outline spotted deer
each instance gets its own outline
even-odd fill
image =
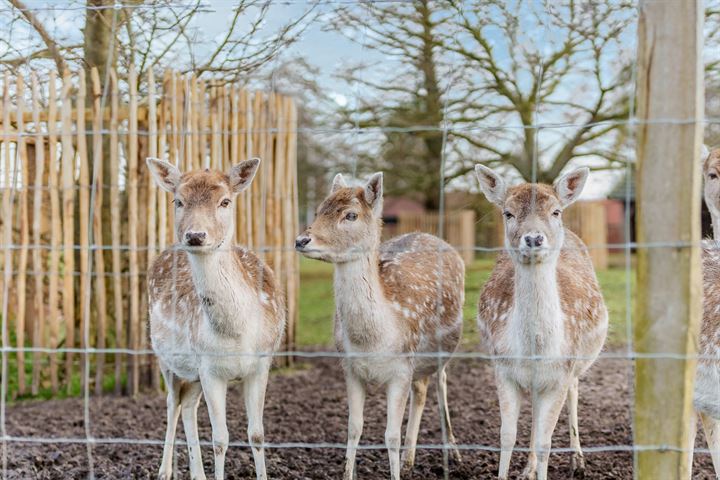
[[[167,386],[167,429],[159,478],[172,479],[173,446],[178,418],[181,413],[188,446],[191,479],[204,479],[197,425],[197,409],[201,395],[205,398],[211,422],[216,479],[224,478],[224,464],[229,437],[226,421],[226,394],[229,380],[242,380],[248,421],[248,434],[258,479],[265,479],[263,409],[271,357],[265,354],[277,350],[284,331],[285,319],[284,301],[271,269],[251,252],[233,245],[236,218],[235,201],[237,194],[249,186],[258,168],[259,159],[246,160],[225,173],[209,170],[181,173],[176,167],[164,161],[148,158],[147,164],[157,184],[174,196],[176,244],[159,255],[150,268],[148,278],[151,341]]]
[[[447,440],[453,447],[453,456],[459,461],[448,410],[446,365],[450,353],[455,351],[462,334],[462,308],[464,301],[464,264],[458,253],[448,244],[434,236],[420,233],[406,234],[381,243],[383,192],[383,173],[375,173],[364,187],[349,187],[339,173],[334,179],[330,194],[319,207],[314,221],[296,240],[296,250],[306,257],[334,263],[335,339],[337,349],[348,354],[343,363],[347,388],[349,413],[345,479],[353,480],[356,451],[363,427],[363,413],[367,387],[371,384],[383,385],[387,395],[387,420],[385,436],[392,480],[400,478],[400,457],[401,427],[408,395],[411,400],[403,454],[404,467],[411,469],[414,462],[416,443],[430,377],[437,372],[437,392],[441,417],[446,425]]]
[[[475,169],[483,194],[503,212],[506,250],[499,255],[493,271],[481,294],[478,309],[478,329],[489,351],[495,358],[495,376],[501,416],[501,450],[498,477],[507,480],[512,451],[516,441],[517,424],[523,397],[530,394],[533,414],[530,453],[523,477],[546,480],[551,440],[561,409],[567,398],[569,417],[573,475],[584,474],[584,461],[579,439],[577,410],[579,377],[589,369],[603,347],[608,327],[608,315],[589,255],[583,242],[563,225],[562,213],[581,193],[589,173],[589,169],[581,168],[562,176],[554,186],[527,183],[511,187],[497,174],[485,166],[477,165]]]
[[[720,242],[720,148],[703,152],[704,199],[711,214],[714,240],[704,241],[703,256],[703,282],[704,286],[703,317],[700,336],[699,353],[694,394],[694,403],[695,411],[702,423],[716,474],[720,479]],[[697,418],[693,418],[693,433],[697,424]],[[692,438],[694,445],[694,434]]]

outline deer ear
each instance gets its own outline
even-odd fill
[[[158,159],[159,158],[148,157],[146,160],[147,165],[157,185],[164,190],[170,193],[174,193],[180,181],[181,175],[180,171],[173,165],[168,162]]]
[[[703,170],[707,168],[707,161],[709,158],[711,153],[709,147],[708,149],[707,145],[703,144],[701,147],[700,156],[700,160],[703,166]]]
[[[503,179],[499,175],[489,168],[480,164],[475,164],[475,172],[479,182],[481,190],[489,201],[502,208],[506,198],[506,185]]]
[[[373,174],[364,188],[364,197],[366,201],[371,207],[373,211],[376,215],[381,213],[382,209],[383,191],[383,175],[382,171],[377,173]]]
[[[252,159],[244,161],[232,167],[228,174],[232,193],[237,194],[246,189],[252,181],[257,171],[260,162],[260,158],[252,158]]]
[[[331,188],[331,193],[334,193],[340,189],[343,188],[347,187],[347,185],[342,174],[339,173],[334,177]]]
[[[576,201],[582,192],[583,189],[590,172],[589,168],[585,167],[581,167],[563,176],[556,181],[554,187],[557,194],[563,207],[566,207]]]

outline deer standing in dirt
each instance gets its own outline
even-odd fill
[[[698,362],[694,394],[694,402],[695,412],[701,419],[716,474],[720,479],[720,242],[720,148],[703,152],[704,199],[711,214],[714,236],[713,240],[705,242],[703,250],[703,282],[704,286],[703,309],[703,321],[701,327]],[[697,418],[693,417],[692,429],[694,433],[697,425]],[[691,446],[694,446],[695,435],[691,435]],[[692,454],[689,459],[692,463]]]
[[[411,401],[402,462],[409,468],[413,466],[418,432],[430,377],[437,372],[437,392],[441,416],[447,428],[447,439],[453,446],[454,459],[459,460],[448,412],[446,366],[450,353],[455,351],[462,334],[462,309],[464,301],[464,264],[458,253],[448,244],[436,237],[420,233],[407,234],[381,243],[383,192],[383,173],[375,173],[364,187],[348,187],[340,173],[335,177],[330,194],[319,207],[314,222],[296,240],[296,249],[306,257],[334,263],[335,325],[335,339],[338,350],[350,354],[344,361],[349,407],[348,438],[344,479],[353,480],[356,451],[363,427],[363,410],[367,386],[371,384],[384,385],[387,395],[387,418],[385,441],[389,456],[391,479],[400,477],[400,457],[401,427],[409,392]],[[414,353],[442,353],[442,355],[413,356]]]
[[[195,171],[182,174],[174,165],[150,157],[146,162],[157,184],[174,196],[176,232],[178,243],[158,256],[149,270],[148,280],[151,340],[167,386],[167,429],[162,462],[159,473],[161,479],[172,479],[173,447],[178,416],[182,416],[188,446],[191,479],[204,479],[197,425],[197,409],[201,395],[205,398],[211,422],[216,479],[224,479],[224,463],[229,437],[226,421],[226,393],[229,380],[242,380],[248,421],[248,434],[258,479],[266,479],[263,445],[264,437],[262,418],[271,357],[263,354],[277,350],[284,331],[285,315],[284,301],[271,270],[254,254],[233,244],[236,217],[235,200],[237,194],[249,186],[258,168],[259,159],[248,160],[232,168],[227,174],[211,170]]]
[[[531,451],[524,473],[524,478],[546,480],[552,435],[566,397],[568,402],[573,475],[584,474],[584,462],[579,440],[577,410],[579,377],[590,367],[603,347],[608,327],[608,315],[589,255],[582,241],[562,224],[562,211],[579,197],[589,173],[588,168],[580,168],[561,177],[553,187],[543,184],[525,184],[509,187],[499,175],[483,165],[476,165],[476,172],[481,189],[487,198],[501,209],[504,219],[506,252],[501,253],[479,300],[478,327],[490,353],[495,357],[495,375],[501,415],[501,450],[498,478],[507,480],[512,451],[515,445],[518,419],[523,395],[532,396],[532,418]]]

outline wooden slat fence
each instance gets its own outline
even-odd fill
[[[475,257],[475,212],[471,210],[448,211],[444,215],[442,237],[450,244],[457,249],[466,264],[472,262]],[[398,215],[396,224],[384,226],[383,234],[386,239],[397,235],[414,232],[422,232],[439,235],[439,212],[407,213],[400,212]]]
[[[61,78],[53,71],[42,82],[34,72],[29,78],[4,74],[0,118],[0,163],[3,281],[0,295],[7,301],[5,347],[12,348],[9,384],[14,395],[36,395],[44,391],[74,390],[87,376],[97,394],[106,389],[134,394],[143,388],[159,386],[159,371],[151,355],[118,353],[114,349],[140,351],[148,349],[146,270],[157,253],[173,243],[173,213],[170,196],[156,188],[144,164],[147,156],[164,158],[185,170],[205,168],[227,169],[232,165],[257,155],[263,161],[252,187],[240,195],[237,207],[237,242],[255,250],[270,263],[287,295],[288,323],[285,347],[292,350],[298,307],[298,259],[291,247],[298,230],[296,104],[288,97],[166,71],[158,84],[152,71],[140,78],[132,66],[124,79],[112,70],[104,96],[96,69],[85,74],[63,72]],[[91,372],[82,371],[89,354]]]

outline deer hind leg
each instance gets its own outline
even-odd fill
[[[577,411],[578,405],[578,387],[579,381],[576,376],[572,381],[569,388],[567,402],[569,424],[570,446],[573,451],[571,461],[571,478],[584,478],[585,468],[585,463],[580,443],[578,425],[578,415]]]
[[[461,458],[460,453],[457,447],[457,443],[453,432],[451,423],[448,403],[447,386],[447,380],[446,365],[438,372],[437,381],[437,395],[441,418],[443,418],[447,429],[447,439],[452,449],[451,451],[454,459],[457,463],[461,463]]]
[[[414,464],[416,447],[420,423],[424,407],[426,401],[429,377],[414,381],[411,386],[410,395],[410,407],[405,438],[405,449],[403,452],[401,462],[407,470],[412,469]]]
[[[181,391],[181,405],[183,426],[187,443],[189,458],[190,475],[192,480],[205,480],[205,475],[202,461],[200,443],[198,434],[197,419],[197,411],[202,393],[202,388],[199,382],[186,383]]]
[[[551,446],[552,434],[556,426],[560,413],[565,402],[569,385],[551,390],[545,391],[534,399],[533,412],[533,447],[537,456],[537,461],[536,480],[546,480]]]
[[[504,480],[508,478],[509,467],[513,449],[515,445],[517,432],[517,424],[519,416],[521,404],[521,393],[516,384],[503,378],[501,375],[496,375],[496,380],[501,419],[501,448],[498,475],[499,479]]]
[[[720,419],[714,418],[704,413],[700,413],[701,418],[709,450],[710,450],[715,472],[717,478],[720,478]]]
[[[362,433],[364,420],[364,405],[366,393],[366,386],[356,377],[350,371],[346,375],[346,383],[348,398],[348,408],[349,412],[348,423],[348,434],[344,480],[354,480],[354,474],[356,451]]]
[[[180,413],[180,409],[182,380],[178,379],[171,371],[163,367],[161,370],[168,390],[167,397],[167,425],[162,460],[158,475],[159,480],[168,480],[172,479],[174,444],[177,424]]]
[[[398,379],[388,384],[387,389],[387,421],[385,435],[385,441],[388,451],[388,455],[392,480],[399,480],[400,476],[400,458],[399,454],[401,439],[401,428],[410,387],[411,382],[403,379]]]
[[[267,480],[264,451],[264,438],[263,417],[265,397],[268,378],[268,369],[263,369],[262,371],[244,381],[244,393],[245,403],[248,420],[248,428],[247,432],[253,455],[256,472],[256,478],[259,480]]]
[[[226,420],[226,404],[227,382],[212,375],[201,375],[201,381],[203,393],[205,398],[212,428],[212,439],[214,455],[215,480],[224,480],[224,467],[225,457],[229,441],[229,435]]]

